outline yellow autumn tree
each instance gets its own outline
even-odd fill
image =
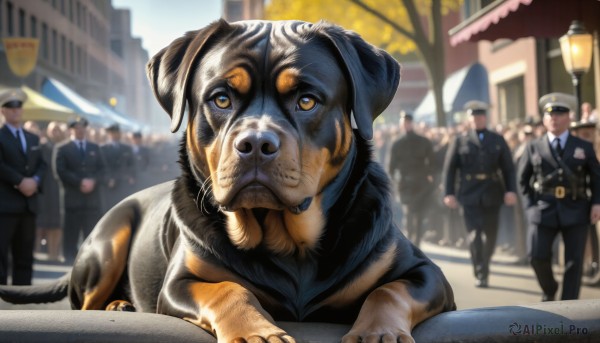
[[[355,31],[372,44],[383,48],[392,53],[397,52],[401,54],[415,52],[424,64],[435,99],[438,125],[446,125],[446,118],[443,108],[442,88],[445,79],[444,62],[444,53],[442,25],[442,16],[452,11],[458,10],[463,0],[271,0],[265,10],[267,19],[278,20],[289,20],[293,19],[314,22],[325,20]]]

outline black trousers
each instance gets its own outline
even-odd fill
[[[64,256],[67,263],[72,263],[77,255],[79,239],[80,235],[82,235],[84,241],[92,230],[100,218],[101,214],[99,209],[70,209],[66,208],[64,213],[63,246]]]
[[[584,250],[590,225],[584,225],[565,227],[550,227],[531,224],[529,227],[529,255],[531,259],[531,264],[536,274],[540,286],[545,294],[550,295],[554,295],[558,287],[552,271],[552,251],[553,243],[558,233],[561,233],[564,244],[564,254],[565,268],[563,276],[563,286],[561,300],[569,300],[578,299],[581,283]]]
[[[489,275],[489,266],[491,258],[494,252],[497,237],[500,206],[493,206],[489,207],[467,205],[462,208],[466,228],[468,236],[471,259],[474,270],[474,274],[477,279],[487,279]]]
[[[33,268],[33,253],[35,237],[36,222],[35,215],[31,213],[25,213],[21,214],[0,214],[0,284],[5,285],[7,284],[9,265],[9,251],[12,251],[12,285],[30,285],[32,280]]]
[[[403,218],[403,227],[407,233],[407,237],[415,246],[419,247],[424,232],[424,222],[426,218],[429,211],[429,207],[425,204],[414,205],[410,205],[402,204]]]

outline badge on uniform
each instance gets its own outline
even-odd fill
[[[573,157],[576,159],[584,159],[586,158],[584,149],[577,147],[575,149]]]

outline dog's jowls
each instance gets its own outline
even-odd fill
[[[386,53],[366,43],[357,35],[333,25],[322,23],[252,21],[229,23],[220,20],[200,30],[187,33],[154,56],[148,64],[148,75],[157,100],[171,117],[171,130],[177,131],[187,108],[188,120],[180,151],[181,177],[175,181],[159,185],[129,197],[107,213],[83,245],[70,275],[47,287],[1,288],[0,297],[15,302],[56,300],[67,291],[74,309],[132,309],[161,313],[185,319],[215,335],[220,342],[244,341],[293,342],[293,338],[277,326],[276,321],[316,321],[354,323],[350,332],[342,338],[344,342],[411,342],[410,330],[421,321],[454,307],[452,290],[440,270],[402,235],[393,223],[388,178],[371,156],[372,121],[392,100],[400,78],[399,64]]]

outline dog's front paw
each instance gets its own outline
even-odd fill
[[[217,332],[217,339],[219,343],[261,343],[265,342],[272,343],[296,343],[295,339],[287,334],[285,331],[276,326],[269,323],[261,323],[263,324],[246,322],[247,323],[238,323],[238,325],[228,330],[221,330],[221,332]]]
[[[281,335],[259,336],[251,336],[246,338],[242,337],[237,337],[230,341],[234,343],[265,343],[263,342],[272,343],[295,343],[295,340],[290,336],[286,334]],[[218,341],[221,342],[221,340]]]
[[[415,341],[410,334],[402,331],[392,332],[387,332],[383,330],[375,331],[352,330],[342,338],[342,343],[390,343],[394,342],[401,343],[415,343]]]

